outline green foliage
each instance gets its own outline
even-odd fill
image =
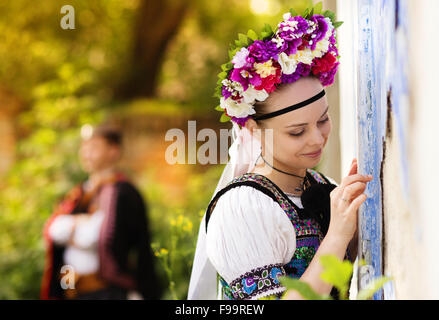
[[[297,279],[293,279],[288,277],[282,277],[280,280],[281,284],[288,289],[297,290],[295,291],[299,292],[302,297],[307,300],[331,300],[330,296],[326,296],[317,294],[310,286],[308,283],[301,281]]]
[[[320,262],[323,268],[323,272],[321,274],[321,278],[326,282],[330,284],[338,290],[340,295],[340,300],[347,300],[353,268],[351,261],[342,261],[333,255],[324,255],[320,257]],[[317,294],[307,283],[297,279],[293,279],[289,277],[280,277],[280,282],[287,290],[284,295],[290,290],[297,291],[305,300],[332,300],[330,296]],[[364,300],[369,299],[388,281],[392,278],[384,277],[379,277],[373,281],[365,288],[359,291],[357,295],[357,300]]]
[[[213,1],[196,0],[187,2],[191,9],[178,33],[163,56],[164,64],[160,77],[159,96],[153,101],[134,102],[124,110],[116,110],[115,105],[125,109],[125,101],[119,102],[112,101],[112,84],[122,75],[131,56],[135,19],[140,1],[98,0],[75,0],[76,30],[61,30],[59,23],[61,18],[60,9],[63,4],[54,0],[47,0],[32,6],[27,0],[1,1],[0,8],[0,87],[6,87],[24,103],[19,113],[13,120],[17,131],[16,162],[0,182],[0,274],[2,281],[0,288],[0,299],[38,299],[44,260],[43,226],[57,202],[72,186],[85,178],[78,164],[79,131],[83,124],[96,124],[125,111],[153,116],[159,114],[174,117],[190,111],[211,112],[210,106],[218,101],[211,96],[211,89],[215,87],[218,66],[228,56],[223,44],[233,42],[237,32],[243,32],[238,41],[249,44],[262,36],[247,28],[264,29],[263,22],[276,23],[278,16],[259,16],[250,11],[247,3],[233,0]],[[196,240],[196,229],[222,170],[220,165],[207,172],[194,173],[178,187],[187,190],[187,200],[183,203],[166,202],[163,198],[164,189],[149,175],[138,181],[151,208],[151,221],[154,249],[159,259],[162,276],[168,279],[169,288],[165,296],[169,298],[185,298]],[[310,1],[295,0],[282,3],[281,13],[292,4],[299,7]],[[229,72],[233,66],[230,62],[222,65],[221,72]]]
[[[211,168],[205,172],[193,173],[184,187],[186,196],[183,203],[170,203],[163,197],[164,189],[157,181],[151,182],[152,172],[146,173],[147,179],[140,179],[145,183],[142,189],[149,204],[151,224],[153,228],[153,242],[152,246],[156,256],[159,260],[159,270],[163,270],[167,285],[167,289],[162,299],[186,299],[190,275],[198,233],[198,228],[208,203],[213,193],[224,166],[219,165]]]
[[[341,261],[334,256],[323,256],[320,258],[320,262],[324,269],[321,275],[321,278],[328,283],[331,283],[339,291],[341,299],[347,299],[348,292],[350,283],[349,283],[352,275],[353,267],[351,262],[346,260],[345,261]]]
[[[44,223],[50,215],[57,200],[78,181],[84,177],[77,163],[77,153],[79,142],[79,129],[82,124],[100,122],[103,117],[102,111],[96,109],[94,97],[79,94],[88,84],[84,83],[82,72],[73,72],[70,76],[71,82],[64,80],[61,76],[37,87],[34,93],[36,99],[31,109],[21,114],[18,120],[21,126],[30,131],[29,135],[18,143],[18,160],[5,178],[5,185],[0,193],[0,224],[2,228],[0,235],[2,258],[0,262],[0,271],[3,281],[0,290],[0,299],[38,299],[44,260],[44,245],[42,239],[42,231]]]
[[[220,122],[227,122],[232,119],[224,113],[224,115],[223,113],[220,119]]]

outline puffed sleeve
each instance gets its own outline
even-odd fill
[[[74,222],[74,217],[70,215],[63,214],[55,218],[49,227],[48,232],[49,237],[51,238],[53,242],[59,245],[66,245],[69,240],[72,234]]]
[[[296,247],[296,240],[294,227],[288,217],[278,203],[264,193],[250,186],[240,186],[229,190],[220,197],[211,215],[207,230],[206,243],[208,257],[217,271],[230,286],[235,299],[255,299],[274,294],[280,294],[285,290],[278,281],[279,276],[286,275],[283,266],[291,260]]]

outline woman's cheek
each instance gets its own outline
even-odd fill
[[[282,141],[279,145],[279,150],[275,150],[279,152],[278,154],[282,154],[283,156],[282,157],[284,161],[288,163],[288,162],[291,163],[291,161],[296,160],[301,157],[300,156],[300,152],[303,149],[301,139],[296,139],[296,138],[289,135],[290,134],[285,134],[280,141]]]

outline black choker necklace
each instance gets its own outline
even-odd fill
[[[262,158],[265,163],[273,169],[284,174],[285,174],[303,179],[301,183],[300,187],[296,187],[294,191],[297,192],[302,192],[306,190],[310,185],[309,181],[306,175],[304,177],[290,173],[286,172],[276,168],[267,162],[262,155],[262,153],[261,153],[256,161],[256,163],[259,158]]]

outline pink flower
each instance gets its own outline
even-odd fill
[[[243,68],[247,63],[247,58],[249,54],[249,53],[248,49],[243,47],[240,51],[236,52],[236,53],[233,59],[232,60],[233,65],[234,63],[235,68]]]
[[[329,53],[326,53],[322,58],[318,58],[314,59],[313,63],[312,72],[315,76],[316,75],[320,73],[325,73],[333,69],[335,64],[337,63],[337,61],[333,54]]]
[[[277,64],[278,65],[276,69],[276,74],[261,79],[261,84],[255,87],[256,90],[260,90],[265,89],[267,93],[271,93],[272,92],[276,89],[276,85],[280,83],[281,81],[281,74],[282,74],[280,66]]]

